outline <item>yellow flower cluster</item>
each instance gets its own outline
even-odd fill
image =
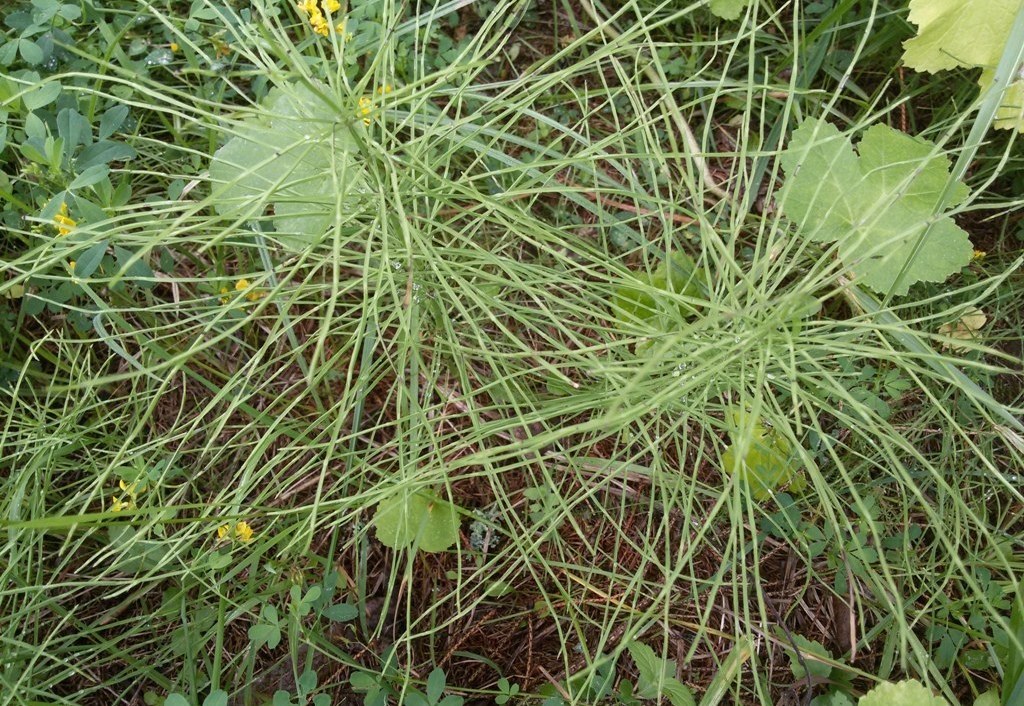
[[[977,249],[973,251],[972,260],[975,261],[979,261],[985,258],[987,254],[987,251],[977,250]]]
[[[54,217],[54,222],[57,227],[59,236],[64,236],[70,233],[77,225],[76,221],[70,218],[66,202],[62,203],[58,212]]]
[[[341,4],[339,0],[324,0],[322,9],[316,0],[301,0],[297,6],[298,10],[306,16],[315,33],[325,36],[330,34],[330,26],[324,11],[333,16],[341,10]],[[344,33],[345,23],[340,21],[335,28],[337,32]]]
[[[254,533],[250,525],[244,521],[240,521],[236,523],[221,525],[217,530],[217,536],[218,540],[223,541],[229,540],[244,543],[248,543],[252,541]]]
[[[370,116],[372,112],[373,102],[371,98],[367,96],[359,97],[358,105],[359,107],[359,113],[362,117],[364,124],[369,125],[371,121]]]
[[[374,104],[374,100],[370,95],[365,95],[359,98],[358,105],[358,114],[366,125],[370,125]],[[376,94],[381,97],[391,93],[394,88],[389,84],[385,84],[377,89]]]
[[[147,490],[148,486],[145,481],[137,480],[127,484],[123,479],[118,482],[120,490],[126,495],[122,497],[113,497],[111,501],[111,510],[114,512],[131,511],[137,508],[137,497]]]
[[[251,302],[258,302],[266,293],[257,289],[253,289],[245,294],[246,298]],[[241,293],[250,290],[250,283],[247,279],[243,278],[236,283],[234,288],[236,292]],[[230,290],[226,287],[222,287],[220,291],[221,296],[220,299],[221,304],[227,304],[230,300]]]

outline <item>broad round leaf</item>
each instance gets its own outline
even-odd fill
[[[244,120],[224,146],[216,151],[209,167],[216,210],[223,215],[252,219],[269,218],[273,222],[277,239],[289,249],[303,250],[319,240],[335,221],[336,214],[350,215],[368,195],[364,172],[352,133],[354,117],[339,111],[329,98],[330,88],[321,84],[306,85],[297,84],[272,89],[262,105],[263,111]]]
[[[394,548],[408,548],[414,546],[426,552],[439,552],[445,550],[457,542],[459,522],[457,511],[453,505],[425,492],[411,493],[403,489],[397,492],[378,506],[374,519],[378,539],[387,546]]]

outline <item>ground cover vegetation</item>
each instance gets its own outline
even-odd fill
[[[0,700],[6,704],[284,705],[669,704],[1012,706],[1024,703],[1022,335],[1024,6],[1019,0],[739,0],[599,2],[595,0],[19,0],[0,8],[0,259]]]

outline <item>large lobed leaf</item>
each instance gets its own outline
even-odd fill
[[[949,174],[949,160],[932,145],[880,124],[865,131],[857,155],[850,140],[834,126],[823,121],[806,121],[794,131],[788,148],[781,157],[781,166],[787,178],[781,203],[784,214],[795,222],[804,236],[819,242],[838,242],[840,259],[860,283],[882,293],[907,294],[910,285],[922,281],[941,282],[968,263],[974,251],[966,233],[950,217],[936,214]],[[957,205],[968,196],[967,186],[956,184],[946,205]],[[930,223],[930,229],[915,253],[919,240]]]
[[[291,249],[302,250],[320,238],[333,223],[339,205],[343,212],[352,210],[368,190],[351,129],[358,120],[338,121],[338,109],[326,98],[329,89],[321,84],[294,84],[270,90],[259,114],[245,119],[235,133],[214,155],[210,165],[210,173],[216,210],[223,215],[259,218],[266,216],[272,220],[278,240]],[[264,214],[269,204],[273,214]]]
[[[993,84],[994,71],[1006,44],[1016,15],[1024,5],[1024,0],[910,0],[908,20],[918,26],[918,35],[904,42],[904,63],[912,69],[930,73],[957,68],[984,67],[979,83],[983,92]],[[1018,75],[1003,98],[994,123],[997,128],[1024,130],[1024,75]]]
[[[908,20],[918,26],[918,35],[904,42],[906,65],[919,71],[932,72],[956,68],[987,65],[994,66],[998,61],[1008,37],[1015,14],[1021,6],[1021,0],[910,0]]]

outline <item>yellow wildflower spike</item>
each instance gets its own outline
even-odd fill
[[[325,0],[324,7],[329,13],[333,14],[339,12],[341,8],[341,4],[339,0]]]

